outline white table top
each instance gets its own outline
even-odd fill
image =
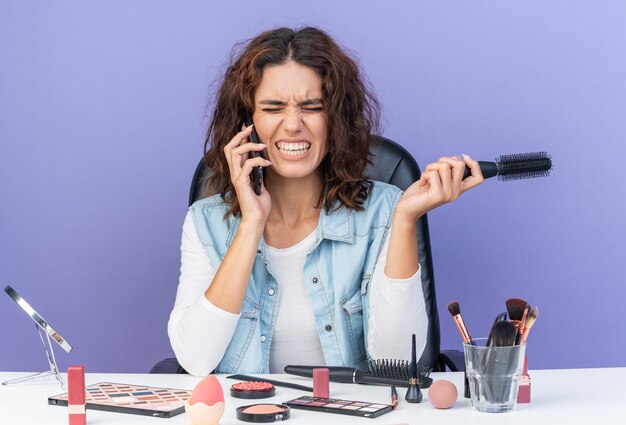
[[[291,418],[284,423],[303,424],[344,424],[367,423],[385,425],[414,424],[487,424],[588,423],[613,423],[615,418],[623,417],[623,404],[625,398],[626,368],[600,368],[596,369],[531,370],[532,390],[532,402],[528,404],[519,404],[513,411],[500,414],[481,413],[474,410],[467,399],[463,398],[463,373],[432,373],[433,380],[447,379],[453,382],[459,391],[457,403],[451,409],[441,410],[435,409],[428,400],[428,390],[423,391],[424,399],[421,404],[409,404],[404,401],[405,388],[398,388],[400,403],[396,410],[373,419],[291,409]],[[47,397],[63,392],[54,378],[48,377],[39,380],[7,386],[0,386],[0,424],[68,424],[67,408],[47,404]],[[87,373],[86,385],[104,381],[185,389],[192,390],[200,379],[186,375],[115,374]],[[310,393],[277,386],[274,398],[258,400],[235,399],[230,397],[229,389],[232,384],[239,381],[226,379],[226,375],[216,375],[224,388],[226,409],[220,425],[245,424],[236,419],[235,407],[262,402],[279,403]],[[170,419],[88,410],[87,424],[189,424],[188,419],[184,413]],[[383,387],[330,383],[330,397],[390,404],[390,391],[388,387]],[[311,386],[311,380],[287,375],[268,375],[269,379],[288,381]],[[21,377],[29,373],[0,372],[0,381]]]

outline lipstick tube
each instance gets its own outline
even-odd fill
[[[69,425],[86,425],[86,411],[85,406],[86,402],[85,391],[85,385],[84,366],[80,365],[81,366],[69,366],[67,371],[68,381],[68,403]]]
[[[327,398],[329,397],[329,368],[314,368],[313,371],[313,393],[314,397]]]

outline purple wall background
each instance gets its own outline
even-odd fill
[[[544,150],[552,153],[556,168],[550,179],[505,183],[491,181],[451,206],[445,206],[430,215],[442,334],[442,348],[460,348],[459,336],[445,308],[450,299],[458,299],[473,335],[485,334],[507,297],[520,296],[540,307],[540,317],[530,339],[531,368],[558,368],[626,366],[621,300],[625,297],[623,265],[625,250],[623,163],[626,151],[626,3],[619,1],[551,1],[502,2],[494,1],[385,2],[329,1],[206,2],[126,1],[88,2],[4,1],[0,13],[0,286],[11,284],[76,347],[70,355],[56,350],[60,367],[82,362],[92,372],[146,372],[156,360],[172,355],[165,330],[178,279],[180,234],[191,176],[201,154],[209,92],[234,44],[270,27],[312,24],[326,29],[355,53],[385,106],[385,135],[405,145],[423,165],[445,154],[471,153],[476,159],[491,159],[500,154]],[[43,370],[47,366],[32,323],[7,296],[0,295],[0,326],[4,342],[0,350],[0,370]]]

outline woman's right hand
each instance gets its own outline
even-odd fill
[[[271,165],[271,162],[261,157],[251,157],[250,152],[253,151],[260,152],[266,148],[266,145],[259,143],[246,143],[252,131],[252,125],[245,128],[234,136],[224,148],[224,152],[230,171],[231,181],[235,189],[241,212],[242,220],[242,224],[247,223],[262,230],[268,218],[271,207],[271,198],[263,183],[261,186],[261,194],[257,196],[252,187],[251,180],[251,173],[253,168],[259,166],[265,167]]]

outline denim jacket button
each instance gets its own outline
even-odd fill
[[[266,337],[265,335],[261,335],[260,339],[262,341],[260,342],[264,342],[266,341]]]
[[[330,332],[332,330],[332,326],[330,325],[326,325],[325,328],[325,330]]]
[[[317,284],[318,282],[317,276],[316,278],[315,276],[312,280],[313,285],[314,284]]]
[[[271,288],[268,290],[268,294],[271,296],[273,296],[275,292],[276,291],[272,288]]]

